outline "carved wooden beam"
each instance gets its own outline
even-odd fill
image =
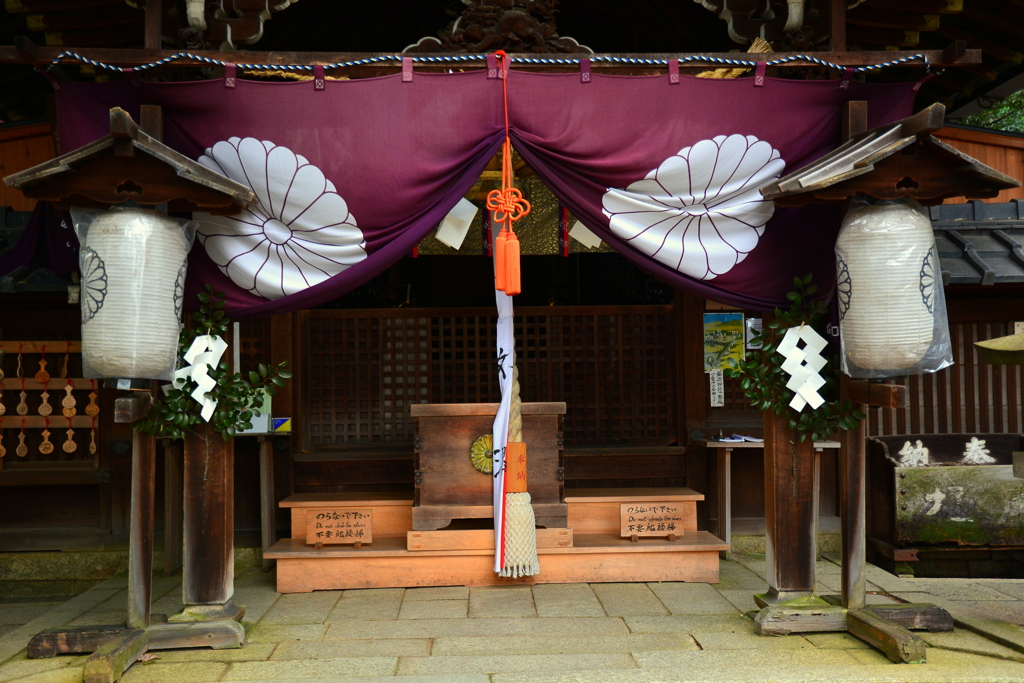
[[[128,423],[133,422],[147,414],[152,406],[153,400],[152,394],[148,392],[138,392],[138,395],[120,398],[115,399],[115,423]]]
[[[879,407],[888,409],[899,408],[906,406],[907,386],[875,383],[864,380],[850,380],[848,398],[854,402],[874,407]]]

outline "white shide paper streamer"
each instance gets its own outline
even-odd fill
[[[579,242],[584,246],[591,249],[601,246],[602,240],[579,221],[577,220],[570,230],[569,236]]]
[[[826,364],[826,359],[819,353],[827,346],[827,341],[809,326],[802,325],[788,329],[776,352],[787,358],[781,367],[791,377],[786,387],[796,393],[789,405],[799,412],[809,403],[814,410],[825,402],[818,391],[826,382],[819,372]],[[799,347],[800,341],[804,342],[804,347]]]
[[[208,393],[216,386],[216,381],[209,376],[208,372],[211,367],[216,368],[228,345],[223,339],[216,335],[199,335],[194,341],[184,356],[185,361],[190,365],[179,369],[174,374],[173,387],[179,387],[189,380],[195,381],[198,386],[190,395],[202,406],[201,417],[208,423],[217,406],[217,401],[209,397]],[[164,385],[163,390],[166,395],[173,385]]]
[[[439,241],[456,250],[460,249],[478,209],[473,203],[463,198],[456,205],[446,216],[438,228],[435,236]]]

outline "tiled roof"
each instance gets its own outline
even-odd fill
[[[1003,203],[989,203],[973,201],[962,204],[946,204],[930,207],[929,210],[942,267],[944,284],[991,284],[1024,282],[1024,199]]]

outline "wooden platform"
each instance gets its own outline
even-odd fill
[[[595,489],[566,491],[570,529],[541,529],[538,540],[541,571],[538,576],[515,579],[500,578],[493,572],[493,551],[486,539],[490,530],[472,530],[413,532],[410,494],[300,494],[282,501],[281,506],[291,508],[293,538],[280,540],[264,556],[278,561],[278,591],[284,593],[337,589],[463,585],[477,586],[552,583],[658,581],[718,582],[720,552],[728,549],[727,544],[706,531],[696,530],[696,503],[704,496],[684,487],[655,489]],[[373,508],[373,542],[358,549],[350,546],[333,546],[317,549],[305,541],[305,509],[344,507]],[[619,504],[625,502],[682,502],[684,514],[683,534],[672,541],[662,538],[642,538],[635,542],[619,536]]]

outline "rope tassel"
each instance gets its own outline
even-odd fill
[[[510,232],[507,238],[504,246],[505,256],[505,291],[508,296],[515,296],[521,292],[520,257],[520,245],[517,237],[514,232]]]
[[[499,576],[513,578],[532,576],[539,573],[539,563],[536,544],[536,523],[529,492],[506,494],[505,506],[506,510],[506,541],[505,562]]]
[[[502,291],[506,291],[506,270],[507,266],[506,259],[506,247],[508,231],[503,226],[494,241],[495,275],[495,289]]]
[[[522,417],[518,366],[513,365],[512,393],[510,410],[508,440],[506,447],[504,488],[505,492],[504,559],[499,576],[517,578],[539,574],[539,563],[536,538],[536,523],[530,494],[526,491],[528,487],[527,466],[527,446],[522,441]]]

